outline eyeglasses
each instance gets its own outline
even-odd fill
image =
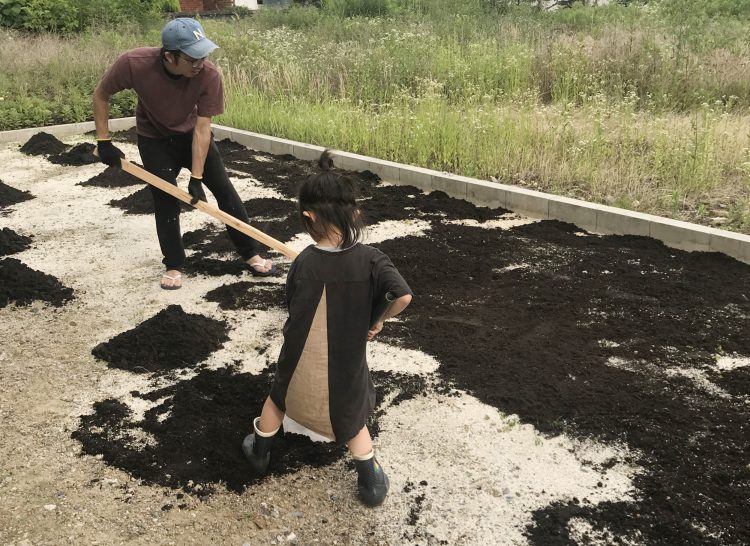
[[[196,68],[202,65],[206,59],[207,58],[195,59],[185,56],[181,53],[177,55],[181,59],[185,61],[189,64],[194,68]]]

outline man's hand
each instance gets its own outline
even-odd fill
[[[191,201],[191,205],[195,205],[198,201],[202,201],[206,202],[207,200],[205,193],[202,187],[202,179],[191,175],[188,187],[188,192],[193,198]]]
[[[112,143],[111,139],[97,139],[97,154],[102,162],[112,167],[121,168],[121,159],[125,157],[124,153]]]

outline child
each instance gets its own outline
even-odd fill
[[[243,443],[243,451],[255,472],[261,474],[268,469],[272,439],[280,427],[285,414],[303,426],[334,441],[346,443],[354,459],[358,475],[358,495],[366,505],[375,506],[383,502],[389,487],[389,480],[375,458],[366,421],[375,408],[375,393],[366,362],[366,345],[383,327],[383,321],[400,313],[412,300],[411,290],[387,256],[378,250],[358,242],[364,228],[355,198],[355,186],[351,180],[330,172],[332,157],[325,151],[318,162],[324,172],[307,179],[299,189],[299,209],[305,229],[317,243],[301,252],[293,262],[288,275],[286,287],[289,316],[283,328],[284,338],[273,385],[259,417],[253,421],[254,433],[247,436]],[[370,319],[375,300],[390,291],[396,298],[386,315],[370,329]]]

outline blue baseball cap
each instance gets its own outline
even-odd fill
[[[173,51],[178,50],[195,59],[201,59],[206,57],[219,46],[207,38],[206,38],[204,29],[197,20],[190,18],[176,18],[166,24],[162,31],[162,44],[165,49]]]

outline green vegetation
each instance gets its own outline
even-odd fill
[[[578,7],[551,12],[500,0],[323,0],[321,9],[296,5],[285,11],[266,10],[244,20],[204,20],[208,33],[222,47],[212,56],[224,72],[228,108],[217,121],[232,126],[412,164],[469,175],[750,233],[750,6],[742,0],[670,0],[622,3],[598,8]],[[0,34],[4,77],[0,82],[0,129],[91,119],[90,93],[97,79],[116,55],[129,47],[159,43],[158,24],[83,33],[63,38],[50,35],[26,36],[13,31]],[[120,94],[113,106],[113,115],[132,113],[133,95]]]

